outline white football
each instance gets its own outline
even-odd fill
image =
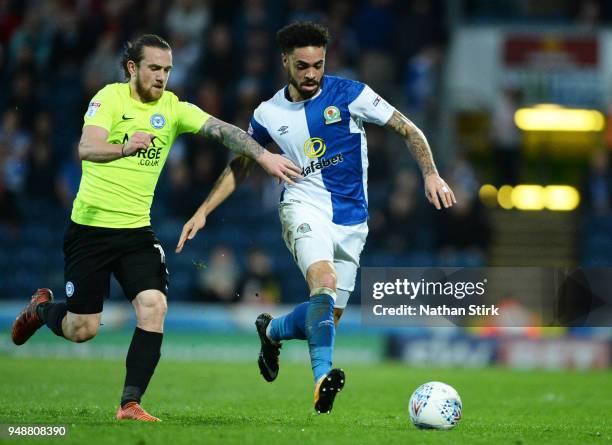
[[[410,418],[414,425],[420,428],[439,429],[451,429],[458,423],[462,415],[462,402],[460,396],[454,388],[444,383],[435,381],[426,383],[418,387],[411,396],[409,403],[409,410]]]

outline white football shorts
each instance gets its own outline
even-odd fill
[[[288,248],[305,278],[309,267],[317,261],[328,261],[333,263],[336,271],[337,283],[337,296],[334,307],[339,308],[345,308],[347,304],[350,294],[354,289],[360,256],[366,241],[368,230],[367,222],[350,226],[336,225],[321,211],[309,203],[284,202],[279,205],[279,212],[283,238]]]

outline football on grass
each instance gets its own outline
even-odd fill
[[[459,395],[455,389],[449,385],[441,382],[435,382],[426,383],[418,387],[411,396],[409,403],[409,410],[410,418],[414,425],[419,428],[434,429],[451,429],[458,423],[462,415],[462,403]]]

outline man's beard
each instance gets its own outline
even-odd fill
[[[318,92],[320,85],[320,83],[314,80],[309,82],[309,83],[314,84],[318,87],[312,91],[308,91],[302,90],[301,86],[296,79],[292,77],[290,73],[286,73],[288,74],[288,80],[290,84],[294,86],[299,93],[302,99],[304,100],[308,99],[312,97]]]
[[[144,103],[148,102],[152,102],[158,100],[163,92],[163,90],[160,90],[160,94],[156,96],[152,88],[146,89],[140,80],[139,76],[137,74],[135,85],[136,91],[138,95]]]

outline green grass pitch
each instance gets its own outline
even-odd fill
[[[338,397],[332,415],[315,415],[312,411],[312,385],[310,371],[306,365],[282,364],[278,380],[270,385],[259,376],[256,364],[185,362],[162,360],[142,405],[164,421],[158,424],[114,421],[114,415],[122,383],[124,369],[121,361],[100,360],[23,358],[0,355],[0,424],[64,424],[70,427],[68,438],[53,440],[54,443],[105,444],[252,444],[506,444],[595,444],[612,443],[612,372],[533,372],[496,369],[468,370],[410,368],[397,364],[346,366],[347,382],[345,389]],[[432,380],[441,380],[454,386],[463,398],[464,416],[457,427],[450,431],[420,431],[411,425],[408,418],[407,405],[410,394],[420,384]],[[6,443],[47,443],[50,439],[7,439]]]

